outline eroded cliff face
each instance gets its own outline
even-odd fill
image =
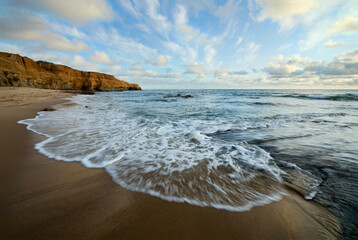
[[[41,88],[52,89],[72,89],[97,91],[120,90],[141,90],[140,85],[130,83],[117,79],[113,76],[108,74],[93,72],[86,72],[73,69],[69,67],[48,62],[40,61],[35,62],[32,59],[15,54],[3,52],[0,52],[0,86],[17,86]]]

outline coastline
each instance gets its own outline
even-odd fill
[[[327,210],[313,202],[305,200],[295,192],[288,190],[289,195],[278,202],[253,208],[245,212],[234,212],[190,205],[186,203],[169,202],[148,195],[127,190],[114,183],[104,169],[89,169],[76,162],[63,162],[50,159],[38,153],[32,146],[45,138],[27,130],[25,125],[17,124],[17,121],[33,117],[42,109],[66,101],[60,98],[65,97],[61,92],[56,95],[49,94],[44,98],[36,98],[29,105],[15,104],[8,104],[14,101],[4,99],[7,104],[0,105],[0,130],[1,134],[0,143],[1,160],[0,165],[1,180],[0,187],[0,235],[7,239],[76,239],[80,238],[91,239],[120,237],[122,239],[251,239],[337,239],[338,222]],[[28,103],[26,95],[21,102]],[[6,94],[0,90],[1,98]],[[26,93],[31,90],[23,89]]]

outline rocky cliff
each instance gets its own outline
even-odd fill
[[[66,66],[43,61],[33,61],[32,59],[15,54],[0,52],[0,86],[17,86],[52,89],[72,89],[97,91],[120,90],[141,90],[140,85],[130,83],[117,79],[113,76],[108,74],[93,72],[87,72],[76,70]]]

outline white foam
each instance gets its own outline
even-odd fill
[[[77,96],[71,99],[76,105],[59,109],[53,112],[40,112],[37,118],[19,121],[22,124],[26,124],[28,129],[48,138],[34,146],[41,153],[51,158],[64,161],[79,161],[87,167],[92,168],[105,168],[115,182],[125,188],[150,194],[169,201],[184,202],[201,206],[207,206],[234,211],[245,211],[254,206],[261,205],[280,200],[285,193],[273,183],[282,181],[280,175],[282,171],[274,164],[269,154],[259,147],[245,143],[231,143],[221,140],[214,139],[204,134],[234,127],[243,127],[219,120],[169,120],[144,118],[143,116],[131,117],[116,108],[116,98],[102,102],[101,96]],[[258,181],[264,177],[269,185],[259,188],[251,186],[249,182]],[[250,126],[245,123],[245,128]]]

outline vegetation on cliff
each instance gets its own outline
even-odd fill
[[[8,53],[4,52],[0,52],[0,86],[16,86],[40,88],[51,89],[72,89],[85,90],[100,91],[123,90],[141,90],[140,85],[130,83],[117,79],[112,75],[95,72],[88,72],[76,70],[66,66],[43,61],[35,61],[29,58],[21,56],[17,54]]]

